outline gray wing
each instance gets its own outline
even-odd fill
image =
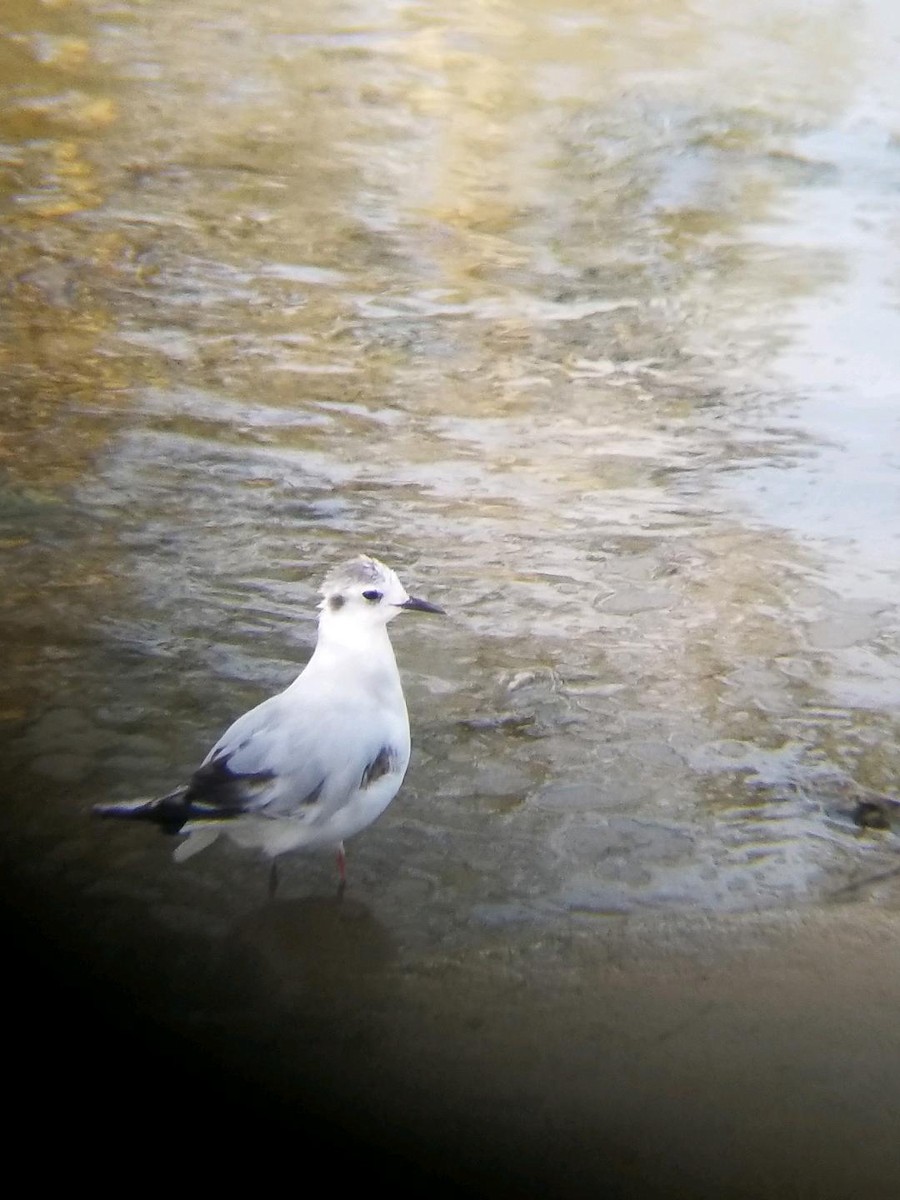
[[[377,721],[363,720],[344,696],[339,718],[333,706],[324,701],[314,706],[302,703],[296,693],[280,693],[239,718],[215,744],[189,783],[185,803],[192,809],[192,819],[207,817],[221,818],[246,813],[285,815],[315,821],[339,808],[356,791],[375,782],[384,772],[393,751]],[[371,729],[368,736],[360,737],[362,727]]]
[[[386,775],[403,775],[409,756],[409,732],[404,713],[387,714],[362,693],[355,697],[316,692],[312,702],[296,687],[266,701],[238,719],[217,742],[187,784],[160,798],[94,806],[98,816],[151,821],[170,833],[179,832],[188,822],[217,821],[252,813],[270,816],[288,816],[313,824],[327,821],[362,790],[384,788],[380,782]]]

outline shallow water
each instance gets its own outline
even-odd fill
[[[40,896],[44,936],[71,912],[80,968],[142,997],[152,961],[154,1019],[183,1026],[178,987],[196,990],[189,1024],[251,1033],[263,1020],[313,1026],[340,1058],[347,1028],[365,1042],[463,1046],[461,1027],[439,1000],[464,995],[470,1031],[513,993],[525,1007],[518,1057],[536,1038],[557,1045],[540,1013],[555,989],[582,1037],[594,994],[583,982],[632,964],[635,988],[651,945],[694,956],[750,936],[754,919],[826,921],[831,906],[893,908],[896,837],[853,821],[859,799],[894,788],[900,683],[896,242],[900,96],[894,79],[900,22],[890,3],[525,3],[406,4],[52,3],[16,0],[4,6],[0,111],[0,262],[6,302],[0,347],[5,405],[0,484],[7,663],[0,702],[12,793],[3,813],[4,864],[19,911]],[[412,716],[414,756],[405,787],[387,815],[350,847],[351,917],[334,916],[332,861],[298,858],[283,871],[280,903],[265,908],[265,866],[224,844],[176,869],[166,839],[87,821],[92,801],[160,791],[183,778],[235,714],[289,681],[311,650],[316,585],[328,566],[365,549],[452,616],[393,625]],[[330,989],[371,988],[371,1004],[329,1023]],[[619,1080],[617,1128],[644,1094]],[[411,1062],[381,1050],[413,1092]],[[547,1051],[565,1093],[573,1064]]]

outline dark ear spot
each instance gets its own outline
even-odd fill
[[[344,598],[341,594],[335,594],[328,598],[328,604],[331,609],[335,611],[339,610],[343,605],[345,603]]]

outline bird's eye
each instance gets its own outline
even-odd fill
[[[382,599],[382,592],[372,589],[371,590],[367,590],[362,593],[363,596],[367,601],[375,603]]]

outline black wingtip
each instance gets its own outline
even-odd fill
[[[146,821],[155,824],[168,833],[178,832],[190,817],[190,811],[185,802],[185,789],[179,789],[169,795],[159,798],[95,804],[92,808],[92,815],[104,819],[112,819]]]
[[[146,801],[110,803],[96,804],[92,806],[92,815],[102,818],[139,819],[148,819],[146,810],[150,802]]]

